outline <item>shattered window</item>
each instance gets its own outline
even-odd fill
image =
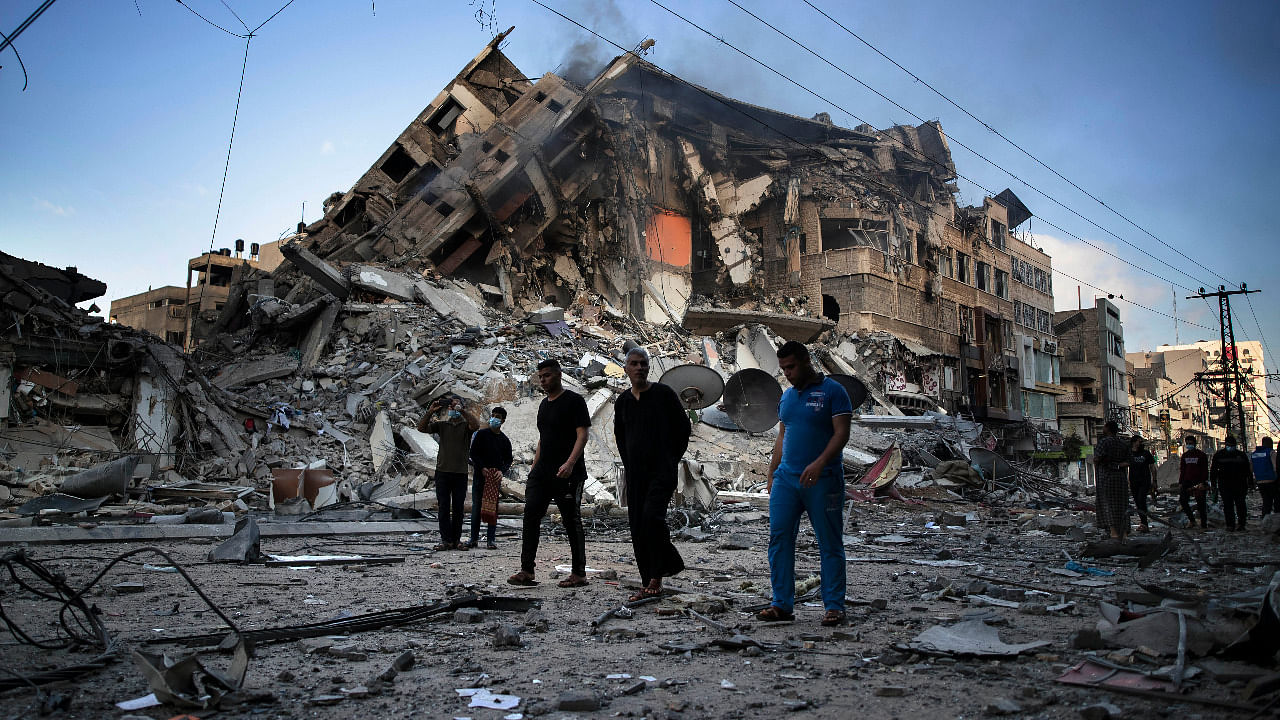
[[[1002,270],[995,270],[995,294],[1000,298],[1009,299],[1008,278],[1008,273]]]
[[[928,246],[923,232],[917,232],[915,241],[916,245],[916,252],[917,264],[924,265],[928,262]]]
[[[443,135],[452,133],[457,119],[466,109],[450,95],[426,123],[428,127],[437,133]]]
[[[993,219],[990,221],[991,231],[991,242],[998,248],[1004,249],[1006,245],[1006,230],[1004,225],[998,221]]]
[[[972,308],[966,306],[958,305],[958,331],[961,337],[967,341],[971,341],[974,337],[974,330],[973,325],[974,321]]]
[[[412,172],[417,169],[418,165],[406,151],[401,146],[397,145],[394,150],[380,168],[392,182],[399,184]]]
[[[1014,280],[1025,284],[1022,261],[1018,257],[1013,257],[1011,260],[1012,271]]]
[[[857,218],[841,219],[823,218],[820,223],[822,234],[822,251],[862,246],[875,248],[887,254],[889,250],[888,221]]]
[[[1048,333],[1052,333],[1052,318],[1050,313],[1042,310],[1036,310],[1037,322],[1037,329],[1041,332]]]
[[[1034,268],[1034,280],[1036,289],[1041,292],[1048,293],[1048,276],[1046,272],[1039,268]]]
[[[959,281],[966,284],[971,284],[969,265],[969,256],[963,253],[956,252],[956,271],[955,278]]]
[[[976,265],[976,272],[975,276],[977,289],[984,291],[991,292],[990,271],[990,267],[986,262],[978,261]]]
[[[954,251],[950,248],[946,248],[939,253],[939,273],[947,277],[954,277]]]

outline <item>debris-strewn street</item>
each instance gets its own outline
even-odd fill
[[[1117,408],[1093,395],[1125,355],[1117,339],[1104,366],[1066,355],[1067,331],[1118,332],[1105,300],[1054,325],[1050,258],[1012,232],[1032,214],[1011,191],[960,208],[949,146],[939,123],[852,130],[747,104],[685,82],[626,52],[583,84],[552,74],[530,79],[499,51],[499,33],[348,191],[327,198],[324,218],[283,239],[276,269],[235,262],[213,303],[212,259],[174,318],[187,322],[181,343],[97,318],[77,306],[106,292],[93,278],[0,253],[0,562],[0,618],[5,624],[0,715],[71,717],[522,717],[583,715],[657,718],[838,717],[1248,718],[1275,715],[1280,696],[1280,514],[1251,515],[1239,532],[1212,497],[1206,530],[1191,526],[1177,503],[1178,461],[1169,424],[1124,423],[1123,431],[1162,445],[1148,530],[1118,541],[1098,526],[1092,441]],[[754,614],[770,605],[768,486],[783,378],[777,351],[788,340],[808,345],[816,368],[842,384],[854,405],[850,438],[842,454],[848,623],[823,627],[816,542],[801,522],[794,622],[765,623]],[[688,569],[665,582],[663,596],[626,602],[642,586],[633,555],[613,416],[629,349],[652,355],[652,378],[673,385],[694,426],[667,521]],[[583,396],[591,419],[582,492],[589,585],[566,590],[570,551],[558,514],[544,520],[535,587],[514,587],[527,483],[538,441],[538,362],[559,360],[565,387]],[[440,549],[436,479],[445,455],[424,421],[442,400],[484,417],[502,405],[515,462],[499,483],[497,548]],[[1069,395],[1062,378],[1088,378],[1089,391]]]

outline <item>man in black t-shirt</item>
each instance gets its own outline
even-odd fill
[[[1139,516],[1140,532],[1149,532],[1148,515],[1148,496],[1154,496],[1155,492],[1156,460],[1152,453],[1145,447],[1145,440],[1140,436],[1136,435],[1131,438],[1131,446],[1129,470],[1129,484],[1133,500]]]
[[[559,583],[562,588],[586,585],[585,535],[580,514],[580,505],[586,474],[583,454],[591,423],[586,404],[581,396],[562,387],[560,364],[552,358],[538,363],[536,377],[547,396],[540,404],[537,421],[539,437],[532,468],[527,479],[522,536],[521,570],[507,579],[513,585],[536,585],[534,570],[541,522],[551,501],[556,502],[570,543],[572,568],[570,575]]]

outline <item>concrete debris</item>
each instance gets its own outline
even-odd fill
[[[1049,641],[1044,640],[1012,644],[1001,642],[997,629],[979,620],[969,620],[947,627],[936,625],[919,634],[906,645],[911,649],[920,653],[962,656],[991,657],[1010,657],[1050,645]]]

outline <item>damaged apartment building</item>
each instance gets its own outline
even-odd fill
[[[304,254],[339,268],[370,262],[475,282],[492,303],[513,311],[571,302],[581,292],[597,293],[611,307],[645,321],[710,332],[730,326],[747,311],[783,310],[793,323],[774,327],[781,335],[811,342],[824,331],[864,337],[887,333],[896,339],[892,361],[872,363],[895,403],[909,411],[941,408],[990,421],[1020,422],[1029,415],[1052,426],[1057,371],[1049,258],[1012,232],[1033,215],[1009,189],[975,207],[958,207],[955,169],[946,136],[937,122],[883,129],[836,127],[824,113],[811,120],[748,104],[686,82],[629,53],[618,57],[583,85],[551,73],[531,81],[498,49],[505,32],[486,46],[406,128],[349,191],[328,197],[323,218],[303,229],[281,249],[297,265]]]

